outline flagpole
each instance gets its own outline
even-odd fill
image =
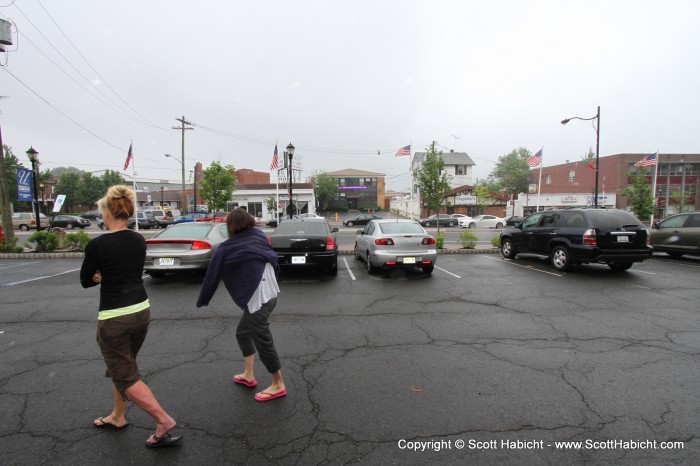
[[[133,149],[131,153],[132,173],[132,184],[135,195],[136,195],[136,183],[135,178],[136,174],[135,169],[135,158],[133,154]],[[135,220],[135,231],[139,231],[138,218],[138,200],[136,197],[136,202],[134,214]],[[134,148],[133,147],[133,139],[131,142],[130,149]]]
[[[541,156],[540,159],[540,166],[538,184],[538,189],[536,205],[536,212],[540,211],[539,210],[540,203],[541,181],[542,174],[543,158],[543,145],[540,151]]]
[[[653,206],[652,210],[650,227],[653,227],[654,220],[654,216],[656,205],[656,189],[657,177],[659,162],[659,152],[657,148],[655,160],[655,165],[653,177],[652,188],[652,194]]]

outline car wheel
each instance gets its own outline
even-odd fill
[[[470,228],[468,229],[472,229],[476,228],[476,224],[473,222],[471,222],[468,227]]]
[[[619,263],[609,263],[608,265],[613,271],[620,272],[628,270],[634,264],[631,262],[623,262]]]
[[[429,227],[431,226],[431,222],[427,221],[423,223],[424,228],[425,227]]]
[[[369,275],[373,275],[377,268],[373,266],[371,262],[369,250],[366,253],[366,268]]]
[[[361,256],[358,250],[357,244],[355,244],[354,251],[354,256],[357,261],[361,260]]]
[[[454,226],[454,222],[450,221],[449,221],[447,225],[448,227],[452,227]]]
[[[434,268],[434,265],[426,265],[428,266],[423,266],[422,269],[423,273],[429,275],[433,272]]]
[[[503,224],[500,222],[496,224],[496,229],[501,229],[503,228]]]
[[[74,227],[75,226],[71,223],[68,223],[66,226],[67,229],[72,230]]]
[[[501,252],[504,258],[511,259],[513,259],[517,254],[517,253],[510,239],[503,239],[501,245]]]
[[[347,224],[348,227],[352,227],[354,224],[353,222],[349,221]]]
[[[29,227],[28,226],[23,224],[24,225],[20,225],[19,228],[22,231],[28,231],[29,229]]]
[[[333,276],[337,275],[338,271],[337,257],[336,257],[333,264],[329,269],[329,275]]]
[[[570,267],[571,263],[571,259],[569,251],[565,246],[555,246],[552,250],[550,254],[550,261],[553,267],[558,271],[566,271]]]

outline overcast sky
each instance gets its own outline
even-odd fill
[[[589,122],[573,121],[564,127],[559,121],[574,116],[589,118],[601,107],[600,156],[626,152],[699,153],[700,71],[700,1],[630,1],[381,1],[286,1],[0,0],[0,17],[13,21],[13,46],[6,46],[0,78],[0,115],[3,140],[22,161],[29,146],[37,150],[44,169],[70,165],[89,172],[107,168],[121,171],[132,139],[138,177],[180,181],[180,163],[163,155],[181,156],[181,132],[171,129],[182,115],[196,126],[185,135],[185,163],[188,173],[199,160],[206,168],[212,161],[268,172],[276,141],[280,154],[291,141],[303,163],[304,178],[313,172],[352,168],[385,173],[388,189],[409,189],[408,158],[393,155],[399,147],[411,144],[413,152],[422,151],[435,139],[441,149],[467,152],[475,162],[475,176],[482,178],[489,175],[498,157],[523,146],[533,153],[544,147],[544,166],[580,159],[595,143],[595,131]]]

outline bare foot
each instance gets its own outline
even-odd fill
[[[111,414],[94,420],[92,424],[96,427],[112,427],[118,429],[125,427],[128,423],[124,417],[119,418]]]
[[[168,416],[168,420],[162,424],[157,424],[156,431],[154,435],[152,435],[148,438],[147,443],[152,444],[159,443],[154,437],[158,437],[160,439],[164,438],[166,434],[176,426],[174,419]]]
[[[261,392],[259,392],[255,395],[256,399],[264,399],[271,398],[278,394],[286,391],[286,388],[284,384],[273,384]]]
[[[234,375],[234,379],[240,380],[252,383],[256,381],[254,375],[252,374],[248,374],[244,372],[244,373]]]

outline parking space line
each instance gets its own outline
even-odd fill
[[[653,258],[652,260],[654,261],[671,264],[678,265],[686,266],[696,268],[700,268],[700,265],[690,264],[681,262],[666,260],[659,259]]]
[[[343,261],[350,275],[352,280],[356,280],[356,278],[351,270],[346,258],[344,257],[343,256]]]
[[[639,273],[644,273],[653,275],[656,273],[652,272],[644,271],[635,269],[634,272]]]
[[[528,266],[514,263],[510,260],[506,259],[498,259],[486,256],[485,257],[485,258],[496,261],[516,266],[530,270],[539,272],[552,275],[559,277],[561,277],[564,275],[560,274],[551,272],[537,269],[532,266]]]
[[[462,277],[448,271],[437,266],[433,266],[436,268],[440,270],[457,278],[459,278],[461,279]]]
[[[3,286],[11,286],[25,283],[40,280],[54,277],[78,271],[81,269],[79,267],[78,269],[74,269],[47,276],[39,277],[34,278],[20,281],[6,284]]]
[[[44,261],[31,261],[27,262],[24,262],[19,264],[15,264],[7,266],[0,267],[0,270],[6,269],[23,266],[37,264],[42,262]]]

